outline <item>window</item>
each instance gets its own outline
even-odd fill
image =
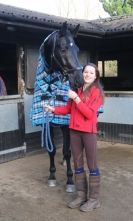
[[[100,76],[103,77],[118,77],[118,64],[117,60],[105,60],[103,61],[98,61],[98,67],[100,72]]]

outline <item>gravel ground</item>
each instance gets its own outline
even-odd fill
[[[65,204],[73,198],[75,194],[65,192],[66,172],[66,168],[61,165],[60,163],[62,156],[62,150],[59,148],[56,155],[56,163],[57,171],[56,175],[57,179],[57,187],[48,187],[47,182],[49,166],[49,161],[46,153],[38,153],[33,155],[29,155],[23,158],[8,162],[0,165],[0,221],[71,221],[78,221],[82,220],[87,221],[133,221],[133,146],[129,145],[105,143],[106,142],[98,142],[98,153],[99,163],[102,175],[101,182],[101,195],[102,207],[89,213],[80,212],[79,209],[69,209]]]

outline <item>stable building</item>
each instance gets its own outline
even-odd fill
[[[99,115],[99,139],[106,141],[133,144],[133,116],[132,112],[133,108],[133,37],[133,16],[121,16],[89,21],[89,20],[68,19],[57,16],[49,15],[0,4],[0,75],[4,81],[7,89],[7,96],[0,96],[0,162],[4,162],[11,159],[17,158],[22,156],[27,152],[41,149],[41,127],[32,127],[30,119],[30,111],[32,100],[35,77],[39,47],[48,34],[60,28],[63,22],[67,21],[69,28],[73,28],[80,23],[80,27],[76,42],[80,50],[79,58],[82,65],[86,64],[88,61],[97,63],[101,74],[101,81],[103,85],[106,97],[104,107],[104,114]],[[58,135],[57,142],[59,141]]]

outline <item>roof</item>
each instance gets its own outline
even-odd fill
[[[69,26],[72,27],[78,25],[76,24],[80,24],[80,28],[79,33],[82,34],[90,35],[94,36],[106,36],[119,34],[128,33],[133,33],[133,15],[127,16],[116,16],[104,19],[91,20],[75,19],[71,19],[65,18],[58,16],[50,15],[38,12],[28,10],[15,7],[2,4],[0,4],[0,26],[2,23],[6,23],[9,25],[20,25],[22,26],[40,29],[56,29],[60,27],[64,21],[67,21]]]
[[[129,32],[133,32],[133,15],[127,15],[125,16],[114,16],[109,18],[101,19],[94,21],[93,21],[95,24],[102,25],[103,29],[104,29],[106,34],[119,33]]]

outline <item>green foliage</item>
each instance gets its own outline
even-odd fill
[[[133,0],[100,0],[100,2],[102,2],[104,10],[110,14],[112,16],[119,15],[123,15],[132,14],[133,16]]]

